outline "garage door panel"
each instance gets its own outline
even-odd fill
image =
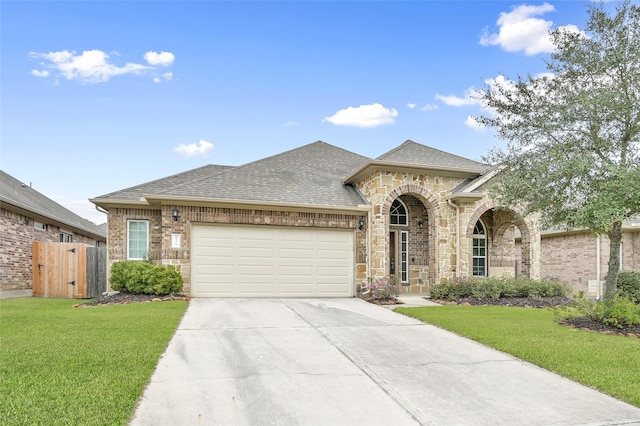
[[[195,225],[192,229],[192,295],[198,297],[347,297],[353,295],[353,231],[331,230],[312,228],[283,228],[263,226],[215,226]]]

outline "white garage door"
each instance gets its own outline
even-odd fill
[[[194,225],[192,229],[192,296],[199,297],[348,297],[353,295],[353,251],[353,231],[272,227],[262,226],[216,226]]]

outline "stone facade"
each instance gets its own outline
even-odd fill
[[[410,292],[428,293],[431,286],[455,277],[472,275],[473,258],[472,253],[473,230],[477,220],[482,219],[488,226],[487,275],[512,276],[516,274],[515,226],[521,231],[523,242],[519,256],[522,260],[521,274],[538,279],[540,260],[539,237],[537,225],[533,219],[522,220],[511,210],[498,208],[487,196],[479,193],[475,199],[469,197],[456,199],[450,192],[464,181],[464,177],[406,173],[394,171],[379,170],[358,181],[357,187],[369,202],[371,206],[368,227],[369,276],[378,277],[390,274],[390,232],[399,227],[389,225],[389,214],[392,203],[398,197],[409,209],[409,224],[405,227],[409,232],[410,279],[406,286],[400,285],[401,291]],[[418,231],[417,221],[423,222],[423,227]]]
[[[83,243],[89,245],[105,244],[105,241],[98,241],[92,237],[78,233],[76,230],[65,228],[47,221],[41,218],[35,219],[33,216],[21,213],[2,207],[0,211],[0,232],[3,236],[0,240],[0,291],[27,290],[32,288],[32,245],[33,241],[44,242],[60,242],[60,233],[71,234],[73,243]],[[33,224],[36,220],[44,225],[45,229],[36,229]]]

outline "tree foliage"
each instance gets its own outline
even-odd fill
[[[617,5],[615,13],[608,15],[603,3],[588,6],[588,20],[584,33],[562,27],[550,33],[556,50],[546,62],[548,72],[537,76],[518,76],[514,82],[501,75],[480,92],[480,98],[490,113],[475,120],[496,130],[498,136],[507,141],[506,147],[492,150],[485,159],[501,168],[492,189],[494,196],[502,202],[528,213],[540,213],[543,225],[586,228],[597,233],[607,233],[611,242],[605,297],[612,298],[615,293],[616,277],[619,266],[619,254],[622,221],[640,213],[640,41],[640,6],[625,0]]]

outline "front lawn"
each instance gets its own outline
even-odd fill
[[[519,308],[488,306],[445,306],[441,307],[399,308],[396,311],[419,319],[477,341],[536,365],[640,407],[640,339],[613,335],[605,335],[561,326],[555,322],[553,312],[545,309]]]
[[[126,425],[161,355],[173,334],[187,306],[185,301],[142,303],[73,309],[78,300],[35,298],[0,300],[0,425],[53,425]]]

